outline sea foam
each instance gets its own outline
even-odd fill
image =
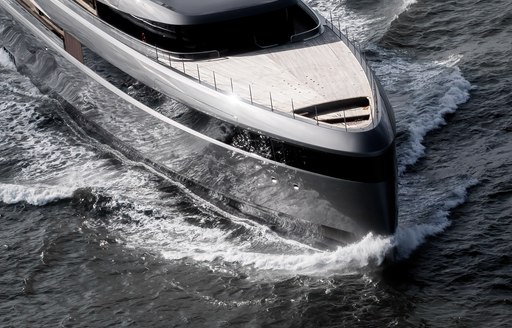
[[[75,188],[63,186],[54,186],[36,185],[30,186],[0,183],[0,202],[7,204],[14,204],[24,202],[32,205],[41,206],[56,201],[64,199],[71,198],[75,190]]]
[[[457,65],[461,57],[453,55],[442,61],[432,61],[416,62],[384,49],[374,48],[384,60],[372,66],[381,80],[393,104],[396,116],[397,128],[400,133],[407,135],[407,139],[398,144],[398,170],[401,175],[408,166],[417,162],[424,154],[425,148],[422,142],[427,133],[446,124],[445,116],[456,111],[460,105],[468,101],[471,84],[465,79]]]
[[[398,228],[395,234],[393,243],[396,247],[397,253],[397,259],[401,260],[408,258],[413,251],[419,246],[424,243],[427,238],[442,232],[451,225],[450,216],[451,210],[465,202],[467,197],[468,189],[478,184],[478,180],[471,178],[460,180],[454,185],[445,190],[436,191],[443,196],[435,195],[429,196],[431,201],[435,204],[434,209],[424,222],[420,222],[417,218],[405,218]],[[442,196],[442,200],[437,198]],[[428,204],[425,206],[433,206]],[[424,208],[422,211],[425,212]]]
[[[5,48],[1,47],[0,48],[0,67],[2,67],[10,70],[14,70],[17,68],[16,67],[9,53]]]
[[[465,201],[468,189],[478,181],[469,179],[461,181],[444,191],[440,190],[431,199],[438,207],[422,220],[407,218],[400,223],[396,233],[387,237],[369,234],[357,242],[331,250],[320,249],[287,238],[277,234],[267,227],[254,222],[230,217],[231,227],[223,228],[215,224],[217,218],[200,214],[192,221],[210,221],[205,225],[192,224],[178,212],[169,213],[173,209],[153,207],[153,217],[145,215],[147,204],[134,202],[130,209],[125,206],[122,214],[123,220],[114,218],[110,223],[110,230],[119,235],[120,241],[129,248],[144,252],[149,251],[171,261],[187,260],[215,271],[236,271],[232,274],[243,273],[253,279],[277,279],[299,275],[329,277],[327,276],[351,274],[382,264],[387,257],[393,253],[396,260],[405,260],[430,237],[444,231],[451,223],[449,218],[451,210]]]

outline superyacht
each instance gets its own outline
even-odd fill
[[[138,81],[228,126],[239,135],[245,136],[245,142],[234,142],[235,137],[215,139],[128,99],[140,112],[118,113],[113,121],[137,116],[136,122],[148,128],[147,141],[143,148],[140,142],[116,131],[111,123],[78,107],[75,113],[78,120],[101,129],[131,154],[158,170],[173,176],[198,193],[258,217],[272,217],[271,221],[283,227],[300,224],[317,230],[327,238],[342,242],[354,241],[370,232],[386,235],[394,233],[397,225],[397,196],[394,117],[392,109],[378,81],[359,49],[332,20],[321,16],[301,0],[223,0],[209,1],[187,0],[2,0],[0,6],[32,33],[77,67],[84,66],[84,49],[91,51]],[[109,84],[84,67],[84,73],[103,84]],[[18,60],[14,42],[3,46]],[[67,89],[60,96],[72,103],[72,93]],[[159,127],[174,133],[149,133]]]

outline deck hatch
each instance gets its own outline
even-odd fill
[[[300,115],[310,118],[352,109],[361,108],[365,108],[370,106],[370,102],[368,98],[364,97],[355,97],[357,98],[352,98],[334,101],[301,108],[294,110],[294,113]]]

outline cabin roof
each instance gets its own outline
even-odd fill
[[[242,18],[267,12],[284,8],[297,4],[300,0],[140,0],[136,1],[130,0],[97,0],[123,12],[149,20],[164,23],[175,25],[192,25],[213,23],[228,20]]]

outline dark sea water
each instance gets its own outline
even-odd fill
[[[40,89],[14,65],[6,52],[0,49],[0,327],[496,327],[512,327],[512,2],[508,0],[408,0],[316,0],[309,3],[325,15],[331,14],[350,35],[359,41],[385,88],[396,113],[398,131],[399,193],[399,231],[389,239],[371,235],[352,245],[325,251],[276,234],[268,227],[225,213],[190,194],[179,186],[84,134],[65,114],[57,101]],[[130,79],[118,82],[131,94],[164,111],[182,111],[184,107],[167,98],[158,98]],[[12,27],[12,19],[0,10],[0,33]],[[383,261],[384,255],[395,246],[398,255],[396,261]]]

